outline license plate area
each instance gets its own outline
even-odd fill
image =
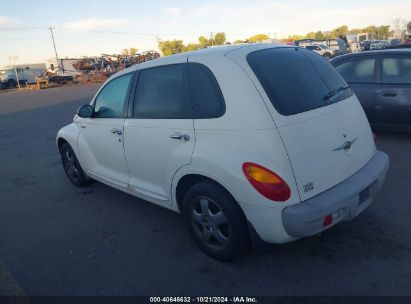
[[[366,188],[359,193],[359,205],[361,205],[365,202],[367,201],[370,196],[370,187],[368,187]]]

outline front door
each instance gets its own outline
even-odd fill
[[[376,91],[377,87],[375,71],[376,61],[374,57],[368,56],[359,56],[355,58],[337,63],[335,67],[352,89],[360,102],[370,123],[375,123],[376,118],[377,100]]]
[[[91,118],[81,118],[81,132],[78,140],[79,154],[83,166],[89,176],[123,190],[127,190],[129,174],[124,155],[124,126],[128,97],[128,92],[132,77],[131,73],[114,79],[105,85],[99,93],[93,103],[93,114]]]
[[[186,75],[187,65],[185,57],[170,58],[171,64],[139,70],[131,118],[126,119],[124,131],[125,156],[130,169],[130,187],[134,194],[156,203],[167,205],[171,205],[171,182],[174,175],[179,168],[190,163],[195,141],[194,134],[192,105],[188,95]]]

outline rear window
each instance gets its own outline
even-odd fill
[[[247,57],[247,61],[260,82],[273,105],[278,112],[283,115],[292,115],[322,107],[345,99],[352,95],[352,91],[348,87],[344,80],[335,70],[329,62],[316,53],[302,48],[274,48],[250,53]]]

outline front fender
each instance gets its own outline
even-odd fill
[[[60,129],[57,134],[56,139],[56,144],[59,151],[59,140],[63,139],[68,142],[79,160],[80,162],[78,146],[77,142],[80,131],[80,127],[77,123],[72,123]]]

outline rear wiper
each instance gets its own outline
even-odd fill
[[[326,95],[322,98],[325,100],[329,100],[332,97],[346,90],[350,89],[350,87],[348,86],[343,86],[335,90],[331,91]]]

